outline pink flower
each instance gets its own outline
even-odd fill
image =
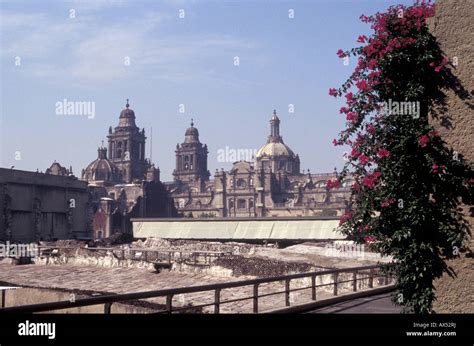
[[[356,158],[360,155],[361,155],[361,154],[357,148],[353,148],[351,152],[351,157]]]
[[[334,88],[330,88],[329,91],[329,95],[332,96],[336,97],[338,94],[336,89]]]
[[[342,113],[346,113],[350,110],[349,109],[345,107],[341,107],[339,111],[339,113],[344,114]]]
[[[358,38],[357,42],[362,43],[364,43],[367,39],[368,38],[364,35],[360,35]]]
[[[353,98],[353,94],[354,93],[350,92],[345,95],[347,102],[351,101]]]
[[[336,54],[337,54],[339,58],[344,58],[346,55],[342,49],[339,49]]]
[[[350,211],[340,217],[340,220],[339,225],[341,225],[346,222],[353,217],[353,213],[354,212]]]
[[[432,165],[432,167],[431,167],[433,171],[433,173],[438,173],[438,170],[439,166],[437,165]]]
[[[374,125],[372,124],[368,124],[366,128],[367,128],[367,132],[370,134],[374,134],[376,130]]]
[[[359,162],[363,165],[367,164],[370,160],[371,159],[367,156],[363,154],[359,156]]]
[[[422,148],[426,147],[430,139],[430,137],[426,135],[422,135],[419,139],[418,142],[421,148],[422,146]]]
[[[375,240],[376,239],[372,236],[366,236],[365,238],[364,236],[364,241],[367,243],[373,243]]]
[[[336,139],[332,139],[334,140],[332,142],[334,146],[337,146],[338,143]]]
[[[381,207],[384,208],[388,207],[389,206],[395,202],[395,199],[391,198],[390,199],[386,199],[381,202]]]
[[[366,91],[368,89],[368,85],[366,81],[364,80],[360,80],[356,82],[356,85],[358,89],[362,91]]]
[[[379,149],[379,150],[377,154],[379,158],[389,157],[388,156],[390,155],[390,152],[384,148],[383,148]]]
[[[328,180],[326,186],[328,189],[337,188],[341,185],[340,184],[339,180],[335,179],[333,180]]]
[[[373,188],[374,187],[377,180],[381,175],[381,173],[377,171],[377,172],[372,173],[367,175],[367,176],[362,179],[362,185],[363,185],[369,188]]]
[[[358,117],[357,113],[353,112],[348,112],[346,115],[346,120],[351,121],[356,121]]]

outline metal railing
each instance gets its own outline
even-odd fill
[[[240,301],[251,300],[253,307],[253,313],[259,313],[259,299],[268,296],[283,294],[285,307],[290,307],[290,293],[303,290],[311,290],[311,301],[316,301],[318,287],[332,286],[332,293],[334,297],[340,293],[339,288],[343,283],[352,283],[352,291],[357,292],[358,281],[366,280],[368,289],[374,288],[374,279],[378,279],[379,286],[388,286],[392,278],[382,275],[377,265],[350,268],[325,270],[316,272],[311,272],[230,282],[187,287],[166,289],[143,292],[111,295],[78,299],[74,301],[64,301],[38,304],[4,308],[0,312],[23,312],[28,313],[49,311],[104,304],[104,313],[111,313],[111,304],[115,303],[148,298],[165,297],[166,303],[164,308],[154,312],[168,314],[201,308],[213,306],[213,313],[220,313],[222,305]],[[173,297],[177,295],[214,291],[214,302],[195,305],[177,307],[173,305]],[[253,295],[225,300],[220,299],[222,290],[246,286],[252,287]],[[259,292],[259,285],[276,282],[284,282],[284,289],[263,294]],[[291,288],[291,280],[310,278],[312,283],[308,286]],[[331,274],[333,282],[321,284],[316,283],[316,277]],[[342,274],[352,274],[349,280],[340,280]]]
[[[103,247],[82,247],[42,245],[38,247],[40,256],[47,256],[52,257],[61,255],[62,250],[83,250],[95,252],[102,251],[107,251],[113,253],[118,259],[123,260],[129,258],[135,260],[140,260],[148,262],[158,263],[171,265],[173,261],[186,262],[194,264],[204,264],[209,265],[213,260],[222,256],[231,255],[232,251],[207,251],[185,250],[161,249],[133,248]]]

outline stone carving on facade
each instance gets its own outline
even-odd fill
[[[69,238],[72,238],[73,236],[74,222],[73,212],[74,206],[71,201],[68,201],[67,204],[66,219],[68,235],[69,235]]]
[[[34,202],[34,226],[35,240],[38,241],[41,239],[41,234],[42,214],[43,216],[41,204],[41,199],[37,197],[35,197]]]
[[[4,201],[3,218],[4,220],[6,240],[11,241],[12,239],[12,199],[6,186],[4,186]]]

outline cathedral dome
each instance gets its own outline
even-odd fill
[[[257,151],[256,156],[258,158],[260,158],[264,156],[275,157],[280,156],[284,156],[294,158],[295,156],[294,152],[286,145],[284,143],[280,142],[269,142]]]
[[[280,121],[274,109],[270,122],[270,135],[268,136],[266,144],[257,151],[256,158],[257,168],[265,171],[270,170],[274,172],[285,172],[289,174],[299,174],[300,170],[300,166],[299,157],[285,144],[281,135],[280,134]]]
[[[198,129],[194,127],[194,123],[192,118],[191,121],[191,126],[186,130],[185,135],[185,143],[199,143],[199,134]]]
[[[107,149],[102,147],[98,149],[98,158],[89,164],[82,174],[82,179],[89,181],[119,182],[121,180],[119,171],[115,164],[107,158]]]
[[[199,136],[199,132],[198,132],[197,128],[191,127],[187,129],[185,133],[185,136]]]
[[[284,142],[280,134],[280,130],[279,128],[280,124],[280,120],[277,115],[274,109],[270,122],[271,128],[271,132],[266,144],[258,150],[256,154],[256,158],[260,158],[264,156],[271,157],[275,157],[282,156],[291,158],[295,158],[296,155],[294,153]]]
[[[127,98],[126,108],[121,111],[119,119],[119,127],[136,127],[135,120],[135,114],[133,110],[129,108],[129,103]]]

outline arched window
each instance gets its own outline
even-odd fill
[[[237,204],[237,208],[240,209],[245,209],[246,207],[246,200],[244,199],[238,199]]]
[[[237,182],[237,187],[240,188],[246,188],[247,186],[247,184],[245,180],[243,179],[238,179]]]
[[[229,204],[228,202],[229,206],[229,209],[233,209],[234,207],[234,201],[231,199],[229,199]]]

